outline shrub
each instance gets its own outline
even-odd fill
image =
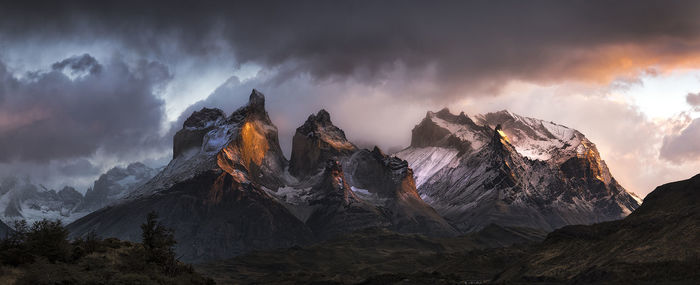
[[[31,253],[36,256],[40,256],[44,257],[50,262],[63,261],[67,261],[70,254],[70,244],[67,239],[68,235],[68,231],[63,226],[60,220],[52,221],[44,219],[33,224],[30,230],[26,235],[26,245]]]
[[[174,246],[176,243],[174,236],[173,230],[165,227],[157,221],[158,215],[154,212],[150,212],[145,223],[141,225],[142,231],[142,243],[146,253],[147,260],[161,265],[168,266],[172,264],[175,260]]]

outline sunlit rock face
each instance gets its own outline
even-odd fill
[[[97,211],[69,225],[72,235],[79,236],[94,230],[102,236],[111,236],[134,241],[140,240],[140,226],[149,211],[157,211],[164,225],[174,228],[177,241],[176,250],[183,260],[191,262],[225,258],[242,254],[254,250],[284,247],[308,243],[314,239],[311,230],[285,207],[265,192],[283,185],[280,174],[284,172],[287,162],[282,154],[277,137],[277,129],[271,122],[265,109],[265,99],[262,93],[254,89],[250,95],[248,104],[240,108],[227,117],[218,109],[202,109],[188,118],[174,139],[173,160],[151,180],[139,187],[125,199],[116,204]]]
[[[326,110],[321,110],[316,114],[310,115],[304,124],[297,129],[293,139],[289,171],[293,175],[302,179],[319,172],[323,168],[325,163],[330,159],[335,160],[349,156],[357,150],[357,147],[347,140],[343,131],[332,124],[330,115]]]
[[[586,224],[622,218],[639,206],[639,199],[627,192],[612,177],[594,145],[578,131],[549,122],[520,116],[504,111],[477,116],[473,120],[463,114],[454,115],[445,110],[436,113],[428,112],[425,119],[417,125],[413,132],[412,146],[396,154],[407,161],[410,167],[414,169],[418,191],[422,198],[462,231],[478,230],[491,223],[509,226],[526,226],[548,230],[571,224]]]

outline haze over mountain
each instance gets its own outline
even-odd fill
[[[36,185],[27,179],[21,179],[11,176],[5,177],[0,184],[0,219],[9,223],[20,220],[26,220],[29,224],[43,219],[58,220],[69,223],[81,217],[121,199],[137,187],[148,181],[156,174],[157,170],[140,163],[132,163],[125,168],[116,166],[100,176],[94,183],[92,187],[88,188],[84,195],[72,187],[67,186],[59,191],[48,189],[42,185]]]

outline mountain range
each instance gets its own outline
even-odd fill
[[[115,167],[102,174],[94,183],[93,187],[88,188],[84,196],[73,187],[67,186],[58,191],[34,184],[28,180],[10,176],[3,178],[0,184],[0,220],[10,223],[17,220],[25,220],[30,224],[41,219],[60,220],[67,224],[87,214],[121,199],[136,188],[148,181],[159,171],[137,162],[130,164],[126,167]]]
[[[639,199],[626,191],[615,181],[592,143],[579,132],[563,126],[523,117],[505,111],[477,116],[474,120],[463,114],[453,115],[446,109],[435,113],[431,112],[414,128],[411,145],[393,156],[383,153],[379,148],[361,149],[347,139],[343,131],[332,123],[330,114],[325,109],[311,115],[297,130],[293,138],[291,158],[286,160],[279,145],[277,130],[265,109],[265,96],[253,89],[247,104],[228,116],[219,109],[202,108],[187,118],[173,139],[173,157],[171,162],[146,182],[136,187],[122,199],[76,220],[68,226],[73,236],[82,236],[93,230],[100,235],[129,240],[140,240],[140,223],[149,211],[158,211],[164,225],[174,228],[178,242],[177,251],[183,260],[196,262],[232,257],[255,250],[281,248],[314,243],[366,228],[382,228],[405,234],[420,234],[430,237],[451,237],[480,230],[491,224],[512,227],[526,227],[548,231],[570,224],[585,224],[622,218],[639,206]]]

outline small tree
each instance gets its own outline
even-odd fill
[[[69,256],[70,250],[70,244],[67,238],[69,233],[63,226],[61,220],[51,221],[45,219],[34,223],[29,231],[26,235],[26,244],[33,255],[46,257],[50,262],[61,261],[66,261]]]
[[[13,226],[13,230],[9,232],[5,238],[0,241],[0,262],[3,264],[7,264],[15,266],[33,262],[34,258],[31,253],[25,242],[29,231],[28,223],[22,219],[21,221],[14,221]]]
[[[141,225],[142,231],[142,240],[143,246],[146,252],[147,261],[157,263],[161,265],[168,266],[174,263],[175,259],[174,246],[176,243],[174,236],[173,230],[165,227],[157,221],[158,217],[156,212],[150,212],[147,216],[146,222]]]

